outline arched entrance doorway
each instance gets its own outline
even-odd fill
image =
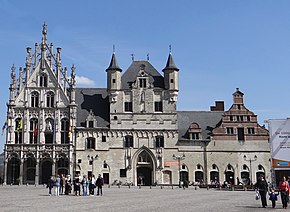
[[[149,186],[155,183],[154,178],[154,165],[153,158],[154,156],[151,151],[147,148],[143,146],[136,154],[137,157],[136,157],[135,161],[137,162],[136,165],[136,181],[137,185],[140,185]]]
[[[226,171],[225,172],[225,181],[229,184],[234,185],[235,178],[234,175],[234,171],[233,167],[229,164],[227,167]]]
[[[18,184],[20,181],[19,176],[20,178],[20,161],[17,157],[13,157],[8,161],[7,168],[7,184]]]
[[[68,175],[69,171],[69,162],[68,158],[62,157],[63,158],[59,158],[57,162],[57,173],[58,175],[62,175],[63,174],[64,176]]]
[[[41,182],[42,184],[46,184],[47,183],[49,178],[51,177],[52,173],[52,161],[50,160],[44,160],[41,164]]]
[[[24,179],[23,183],[28,184],[26,183],[31,184],[35,184],[36,165],[36,159],[33,157],[29,157],[25,160],[24,164],[24,168],[25,172]]]

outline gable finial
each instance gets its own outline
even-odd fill
[[[131,57],[132,61],[134,61],[134,54],[132,52]]]
[[[147,53],[147,61],[149,61],[149,53]]]
[[[172,54],[172,48],[170,43],[169,48],[169,53]]]
[[[45,43],[46,41],[47,30],[47,26],[45,22],[44,22],[43,26],[42,35],[42,42]]]
[[[113,54],[115,54],[115,45],[113,45]]]

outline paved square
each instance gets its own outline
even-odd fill
[[[255,193],[252,191],[225,191],[200,189],[196,190],[192,187],[188,189],[184,190],[176,187],[172,189],[168,187],[161,189],[158,187],[143,187],[140,189],[137,187],[120,187],[122,188],[114,187],[109,188],[104,187],[103,196],[86,196],[88,197],[78,196],[48,196],[48,192],[46,188],[42,186],[0,186],[0,211],[77,211],[112,212],[116,211],[120,212],[162,211],[197,211],[201,212],[206,211],[240,211],[259,211],[272,210],[270,201],[268,201],[268,208],[262,209],[260,202],[255,200]],[[277,208],[282,208],[280,198],[277,203]]]

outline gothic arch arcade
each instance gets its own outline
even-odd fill
[[[17,184],[19,180],[20,174],[20,166],[21,162],[19,158],[14,155],[10,158],[9,158],[7,166],[7,184]]]
[[[134,163],[133,170],[134,184],[136,185],[140,185],[149,186],[154,184],[156,180],[156,160],[154,155],[151,151],[151,150],[144,146],[143,146],[134,154],[133,159]]]

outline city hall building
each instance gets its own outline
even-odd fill
[[[179,70],[170,51],[164,70],[157,71],[148,60],[140,61],[133,60],[130,66],[125,70],[118,66],[115,51],[107,69],[107,88],[76,88],[76,69],[73,65],[70,70],[61,65],[61,47],[54,50],[52,44],[48,44],[46,27],[44,23],[41,43],[35,45],[35,49],[27,48],[25,68],[20,68],[16,78],[16,67],[12,65],[9,101],[7,111],[6,142],[4,149],[4,180],[6,184],[45,184],[50,176],[58,174],[102,175],[106,184],[117,182],[131,182],[135,185],[177,184],[186,181],[208,184],[219,181],[234,184],[241,182],[248,184],[256,182],[258,175],[263,174],[270,182],[270,152],[268,131],[257,123],[257,116],[245,106],[243,93],[237,88],[233,94],[233,104],[228,110],[224,110],[224,103],[219,101],[207,111],[176,111],[179,88],[178,84]]]

